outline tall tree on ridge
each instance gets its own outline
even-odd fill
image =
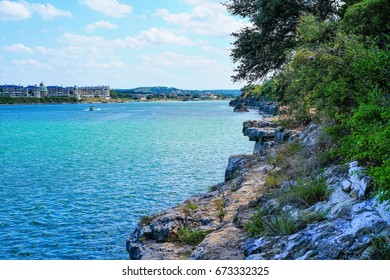
[[[233,81],[245,80],[252,83],[264,78],[269,74],[273,72],[278,71],[287,60],[292,49],[296,46],[297,42],[296,29],[300,16],[305,13],[311,13],[324,20],[330,15],[335,13],[339,1],[335,0],[262,0],[229,0],[224,4],[232,15],[240,16],[249,19],[250,25],[232,34],[236,40],[233,44],[234,47],[231,55],[233,62],[238,64],[235,70],[236,74],[232,77]]]

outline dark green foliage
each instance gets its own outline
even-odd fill
[[[304,147],[302,143],[299,141],[296,140],[285,144],[282,149],[282,153],[286,156],[289,156],[294,155],[302,151]]]
[[[390,200],[390,127],[389,123],[390,117],[390,101],[388,97],[383,97],[365,104],[361,104],[353,113],[352,117],[344,120],[345,126],[349,133],[340,140],[341,144],[341,152],[349,159],[356,159],[361,163],[368,167],[368,173],[374,180],[374,184],[380,195],[381,200]]]
[[[223,198],[221,198],[214,201],[214,206],[216,207],[217,211],[217,216],[219,219],[221,223],[223,219],[226,214],[226,211],[224,210],[226,202]]]
[[[198,205],[194,203],[190,202],[189,201],[186,205],[187,208],[193,211],[194,209],[195,211],[198,207]]]
[[[140,224],[141,226],[145,226],[150,225],[150,224],[153,220],[154,218],[153,216],[145,215],[141,217],[140,220]]]
[[[1,97],[0,98],[0,104],[47,104],[68,103],[76,103],[80,102],[75,98],[71,97],[48,97],[44,98],[26,97],[15,97],[3,96]]]
[[[370,259],[375,260],[390,260],[390,242],[384,237],[376,237],[378,238],[373,238],[371,241],[372,250],[370,253]]]
[[[187,227],[182,227],[178,232],[178,238],[182,243],[190,245],[197,245],[201,242],[202,242],[206,235],[206,232],[205,232],[201,230],[193,230]]]
[[[325,212],[320,212],[322,211],[318,212],[309,213],[301,217],[300,218],[299,220],[300,228],[303,228],[308,225],[314,223],[326,220],[327,213]]]
[[[280,95],[279,90],[279,88],[277,84],[277,81],[272,79],[265,81],[262,85],[250,86],[246,86],[240,90],[242,93],[240,97],[246,99],[253,98],[257,101],[278,101]]]
[[[268,188],[273,188],[277,187],[279,183],[278,180],[275,175],[268,175],[265,180],[265,186]]]
[[[311,1],[277,0],[231,0],[224,3],[231,14],[248,18],[253,25],[250,27],[246,27],[232,34],[236,38],[231,56],[234,62],[239,64],[235,70],[237,74],[233,77],[233,81],[246,80],[250,82],[254,82],[265,77],[271,72],[279,70],[289,58],[290,50],[294,48],[297,44],[296,35],[296,30],[297,24],[302,13],[313,13],[324,19],[334,11],[336,1],[327,1],[323,0]]]
[[[330,193],[329,189],[324,178],[321,177],[313,179],[304,181],[299,179],[297,186],[294,186],[290,189],[278,195],[278,198],[283,205],[291,204],[300,207],[309,207],[314,204],[320,201],[326,200]]]
[[[111,89],[110,92],[110,97],[113,99],[117,99],[118,97],[118,93],[114,90]]]
[[[390,6],[387,0],[354,0],[338,1],[342,6],[335,10],[337,4],[332,1],[293,1],[260,1],[238,0],[228,2],[228,9],[233,14],[247,17],[254,26],[233,34],[236,38],[232,55],[234,61],[239,63],[235,80],[245,80],[252,82],[271,72],[276,73],[271,83],[274,99],[288,106],[288,113],[293,114],[287,120],[291,125],[304,124],[314,119],[319,123],[327,122],[333,124],[327,130],[334,144],[329,152],[322,151],[321,165],[343,157],[345,161],[356,160],[367,167],[368,173],[374,180],[374,185],[382,200],[390,200],[389,103],[390,52],[388,46],[390,26]],[[261,96],[265,92],[265,84],[252,89],[252,95]],[[288,6],[288,10],[276,15],[282,2]]]
[[[358,3],[356,3],[346,10],[343,19],[342,26],[343,32],[350,33],[372,38],[377,37],[380,43],[380,45],[385,46],[388,42],[388,38],[382,34],[389,34],[390,28],[389,17],[390,19],[390,6],[388,0],[366,0],[364,1],[354,1]]]

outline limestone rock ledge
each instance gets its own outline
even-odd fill
[[[244,245],[246,259],[252,260],[305,259],[368,259],[371,250],[370,241],[373,238],[382,236],[388,239],[390,235],[390,227],[388,222],[382,214],[375,198],[363,199],[358,199],[353,192],[349,193],[344,192],[339,182],[345,179],[341,177],[333,177],[328,179],[331,183],[332,193],[327,201],[317,203],[308,209],[300,211],[296,211],[295,215],[299,216],[308,213],[327,213],[324,221],[312,223],[296,233],[288,236],[284,236],[253,238],[247,239]]]
[[[276,144],[282,144],[293,140],[300,136],[302,129],[289,130],[282,127],[278,127],[272,122],[272,118],[265,118],[264,121],[250,120],[244,122],[242,131],[244,135],[248,137],[250,141],[254,141],[255,143],[253,154],[256,155],[265,155],[267,150],[272,147]]]
[[[216,186],[214,191],[204,194],[196,195],[191,197],[181,204],[167,211],[154,215],[151,221],[146,224],[140,223],[127,242],[127,250],[131,259],[148,259],[163,260],[188,258],[193,259],[241,259],[245,258],[243,247],[245,236],[243,230],[234,224],[235,216],[239,208],[251,204],[261,196],[264,190],[263,174],[268,170],[267,165],[260,159],[252,155],[230,156],[228,167],[226,171],[226,182]],[[178,241],[178,232],[183,226],[193,229],[201,230],[208,233],[204,240],[197,246],[185,245]]]
[[[141,221],[128,240],[126,245],[130,259],[155,260],[189,259],[220,260],[247,259],[251,260],[296,259],[368,259],[371,249],[371,238],[384,237],[388,242],[390,238],[390,220],[389,207],[377,202],[376,198],[371,196],[371,182],[357,162],[352,162],[347,171],[340,166],[330,166],[323,172],[331,193],[328,199],[317,203],[306,209],[287,207],[290,214],[295,217],[311,214],[320,214],[326,216],[323,220],[311,223],[293,234],[285,236],[265,236],[258,238],[249,238],[243,228],[244,224],[250,221],[257,205],[271,212],[277,207],[277,203],[265,185],[266,177],[276,171],[276,167],[267,163],[268,162],[263,150],[252,155],[235,155],[230,157],[225,174],[225,182],[212,187],[209,193],[194,195],[176,207]],[[310,125],[303,131],[278,131],[271,122],[248,121],[243,124],[243,132],[253,141],[265,143],[273,142],[280,143],[293,139],[297,139],[310,149],[316,150],[316,144],[321,134],[321,128],[315,125]],[[207,234],[203,241],[196,245],[188,245],[178,240],[179,230],[184,227],[195,230],[201,230]],[[282,132],[281,141],[276,139],[278,134]]]

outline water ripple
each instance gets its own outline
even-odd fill
[[[176,102],[164,103],[101,104],[98,111],[85,111],[85,105],[17,106],[0,106],[0,198],[2,202],[0,208],[0,259],[127,259],[125,240],[134,228],[140,216],[172,207],[194,193],[203,192],[211,185],[223,180],[224,172],[229,154],[250,153],[253,145],[241,135],[242,120],[256,118],[255,114],[234,114],[225,102]]]

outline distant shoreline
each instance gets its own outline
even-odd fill
[[[233,99],[231,98],[227,98],[223,99],[212,99],[190,100],[174,100],[176,99],[170,100],[141,100],[136,100],[116,101],[118,100],[105,102],[92,101],[70,102],[62,102],[40,103],[0,103],[0,106],[12,106],[33,105],[71,105],[82,104],[86,105],[93,104],[110,104],[110,103],[114,104],[135,103],[142,103],[163,102],[201,102],[222,101],[229,101]]]

